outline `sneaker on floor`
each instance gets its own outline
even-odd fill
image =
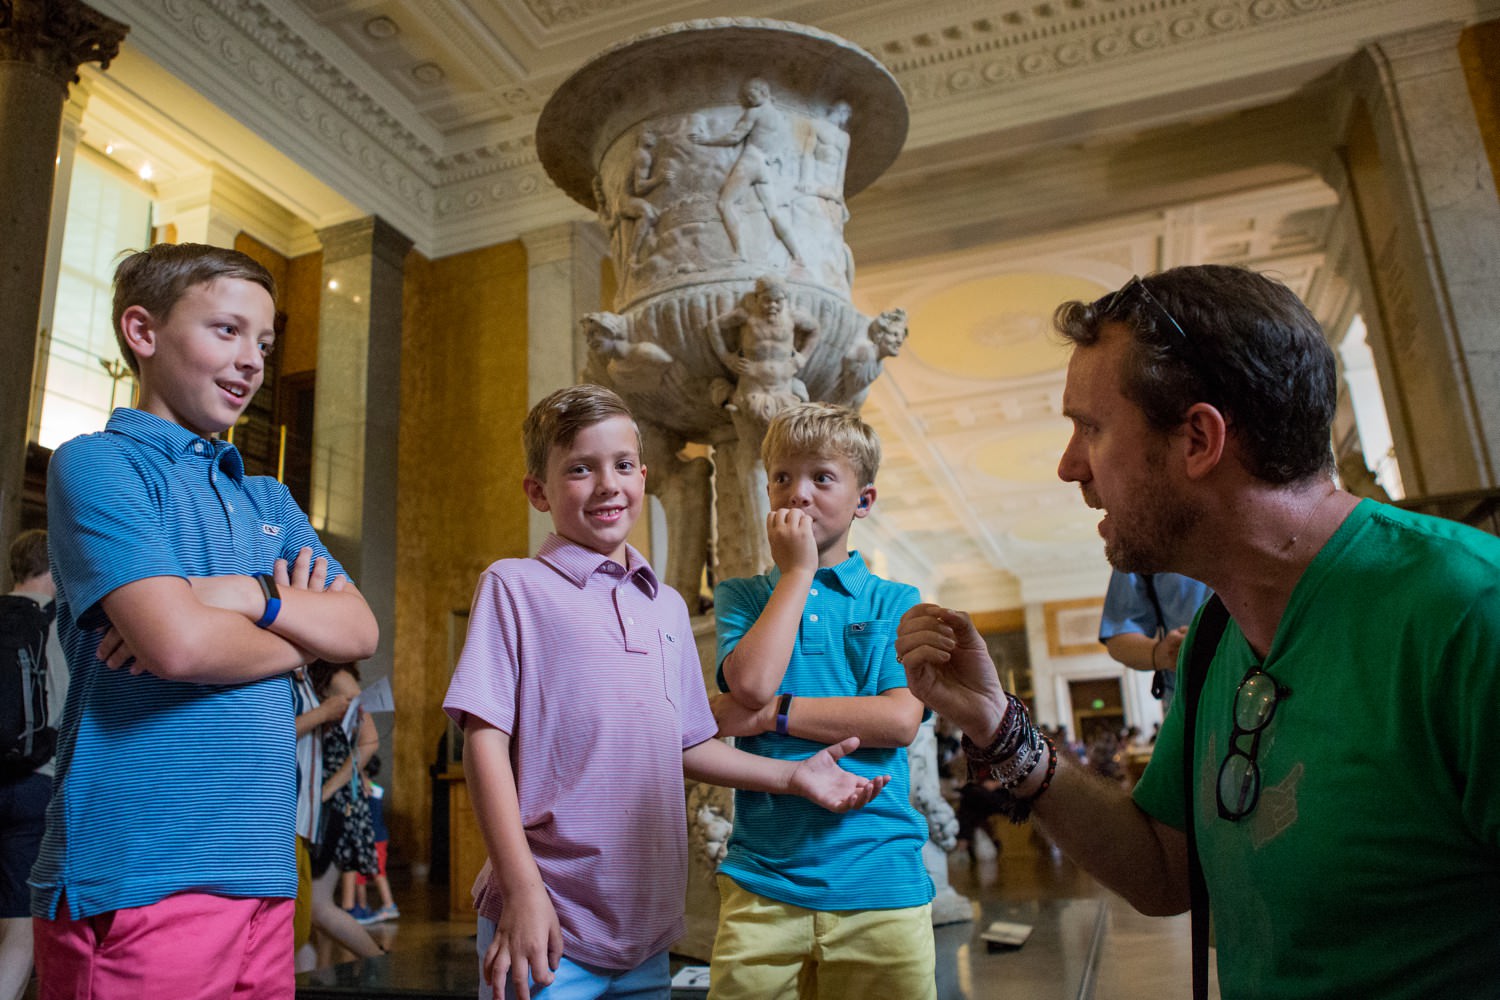
[[[363,925],[367,925],[376,922],[377,918],[375,912],[365,907],[356,905],[356,906],[346,911],[349,915],[359,923]]]
[[[384,907],[374,912],[372,922],[379,922],[395,920],[399,919],[400,913],[397,907],[393,904]]]

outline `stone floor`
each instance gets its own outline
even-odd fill
[[[983,849],[977,862],[960,853],[950,857],[950,878],[956,890],[973,900],[977,920],[936,928],[938,1000],[1003,1000],[1007,998],[1086,1000],[1188,999],[1189,932],[1186,916],[1164,919],[1142,917],[1064,859],[1036,843],[1033,851],[1009,851],[999,860]],[[361,964],[324,946],[317,970],[299,976],[298,996],[304,1000],[358,997],[473,997],[476,974],[472,923],[448,920],[446,890],[424,885],[398,885],[395,893],[403,915],[398,922],[373,926],[372,931],[391,954]],[[996,919],[1033,925],[1031,938],[1017,949],[991,950],[978,934]]]

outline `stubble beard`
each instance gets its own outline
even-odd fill
[[[1173,571],[1178,564],[1177,551],[1201,521],[1202,512],[1180,496],[1170,494],[1143,476],[1129,492],[1137,501],[1132,510],[1116,520],[1114,538],[1106,542],[1105,555],[1111,566],[1123,572],[1154,573]]]

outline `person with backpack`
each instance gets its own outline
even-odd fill
[[[31,530],[20,533],[8,550],[15,590],[0,598],[0,1000],[20,1000],[31,977],[33,944],[28,877],[39,850],[53,778],[53,754],[68,683],[68,667],[53,624],[55,588],[49,568],[46,531]]]

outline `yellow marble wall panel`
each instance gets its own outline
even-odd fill
[[[287,324],[277,345],[281,374],[291,374],[315,369],[321,285],[322,255],[318,252],[290,259],[245,233],[240,233],[235,240],[235,249],[251,257],[270,271],[277,287],[278,308],[287,315]]]
[[[281,356],[281,374],[286,375],[315,370],[317,364],[318,328],[322,286],[322,252],[318,251],[288,260],[285,278],[280,287],[281,306],[287,315],[287,324],[277,349]]]
[[[1500,180],[1500,20],[1493,20],[1469,27],[1460,36],[1460,54],[1492,172]]]
[[[450,675],[449,632],[455,610],[467,610],[478,574],[495,559],[527,555],[527,505],[520,484],[525,469],[519,429],[526,411],[527,363],[527,261],[522,244],[515,241],[429,262],[415,251],[407,257],[405,275],[397,519],[398,533],[394,689],[396,704],[394,785],[388,807],[393,853],[398,862],[426,861],[432,847],[430,766],[447,721],[440,708]]]

